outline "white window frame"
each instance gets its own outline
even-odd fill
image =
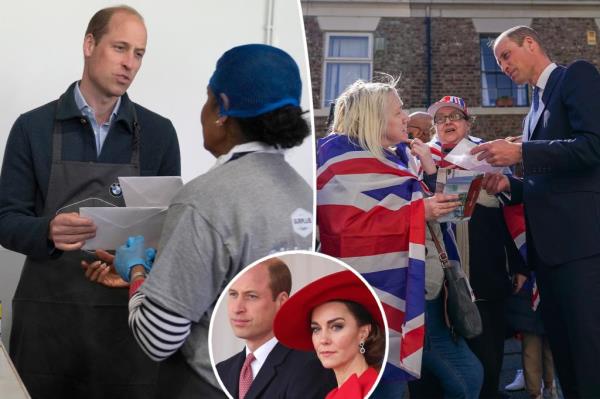
[[[348,63],[354,63],[369,64],[369,75],[368,79],[371,80],[373,75],[373,51],[374,41],[372,33],[358,32],[335,32],[326,32],[324,38],[325,42],[323,46],[324,51],[323,58],[321,97],[320,107],[324,110],[329,109],[329,105],[325,103],[326,89],[327,83],[326,81],[327,65],[331,63],[333,64]],[[332,36],[366,37],[368,40],[368,57],[328,57],[329,49],[329,44],[331,35]]]

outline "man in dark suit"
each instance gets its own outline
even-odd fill
[[[233,283],[228,292],[228,314],[234,334],[246,341],[246,347],[239,353],[217,365],[219,376],[226,388],[233,397],[241,399],[274,398],[323,399],[331,389],[337,386],[333,372],[323,368],[314,352],[304,352],[290,349],[278,343],[274,336],[272,326],[275,315],[283,303],[288,299],[291,289],[291,275],[288,266],[277,258],[271,258],[247,270]]]
[[[529,83],[533,89],[532,107],[524,122],[523,144],[498,140],[479,145],[473,152],[493,165],[506,166],[523,162],[524,174],[523,180],[499,175],[486,176],[485,187],[491,192],[508,192],[511,203],[524,203],[527,230],[527,247],[529,263],[535,270],[540,291],[540,297],[544,304],[543,315],[562,388],[566,397],[600,398],[600,379],[597,375],[597,364],[600,358],[600,75],[594,66],[584,61],[577,61],[567,67],[558,66],[551,62],[536,32],[530,28],[521,26],[509,29],[494,41],[494,53],[502,71],[518,84]]]

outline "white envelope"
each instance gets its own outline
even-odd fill
[[[114,250],[125,244],[129,236],[141,235],[145,237],[145,243],[146,247],[157,247],[167,211],[167,207],[82,207],[80,210],[80,216],[92,219],[97,227],[96,235],[93,239],[87,240],[83,248],[87,250],[101,249],[110,250]]]
[[[182,177],[177,176],[131,176],[127,177],[118,177],[124,198],[127,207],[165,207],[169,206],[172,199],[183,185]]]

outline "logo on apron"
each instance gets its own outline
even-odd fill
[[[117,182],[116,182],[112,184],[111,185],[109,189],[110,194],[114,197],[121,197],[122,195],[122,190],[119,183]]]

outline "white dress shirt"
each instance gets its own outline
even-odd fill
[[[253,379],[255,379],[257,375],[267,358],[270,353],[279,341],[274,337],[273,337],[258,348],[253,352],[255,359],[251,364]],[[246,345],[246,356],[251,352]]]
[[[543,94],[549,78],[551,73],[558,66],[554,63],[551,63],[543,70],[538,79],[535,85],[538,89],[539,101],[539,107],[535,113],[533,109],[533,103],[526,118],[523,135],[522,142],[528,141],[537,123],[543,112],[544,108],[544,104],[542,100]]]

